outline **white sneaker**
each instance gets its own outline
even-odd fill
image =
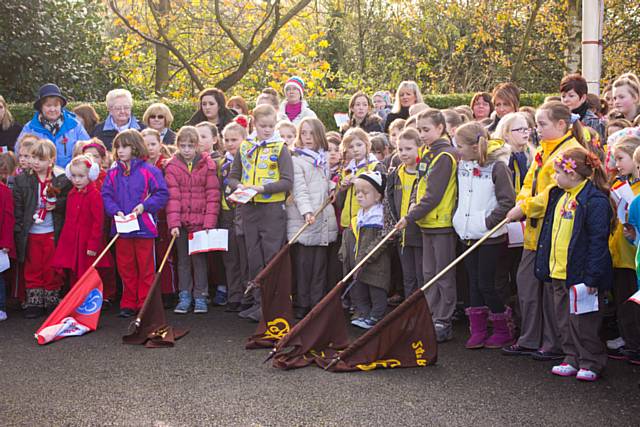
[[[606,343],[608,349],[615,350],[625,346],[626,343],[622,337],[618,337],[618,338],[611,340],[607,340]]]
[[[577,372],[578,374],[578,369],[567,363],[562,363],[559,365],[554,366],[551,370],[552,374],[564,377],[576,376]]]
[[[7,315],[5,311],[0,310],[0,321],[3,321],[7,319]]]
[[[581,381],[585,381],[590,382],[596,381],[598,379],[598,375],[594,372],[590,370],[585,369],[581,369],[576,373],[576,378]]]

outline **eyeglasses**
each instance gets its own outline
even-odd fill
[[[532,130],[530,128],[522,127],[521,128],[517,128],[511,129],[511,132],[517,132],[523,134],[530,134]]]
[[[164,119],[164,115],[151,115],[150,114],[149,119],[160,119],[160,120]]]
[[[117,112],[122,111],[129,111],[131,110],[131,106],[115,106],[111,107],[112,110]]]

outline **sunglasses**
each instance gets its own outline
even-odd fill
[[[160,120],[164,119],[164,115],[150,115],[149,118],[152,119],[160,119]]]

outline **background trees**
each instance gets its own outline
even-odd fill
[[[289,76],[296,73],[306,80],[308,94],[332,97],[359,90],[394,89],[402,79],[417,79],[424,92],[443,93],[488,90],[500,81],[512,80],[528,92],[554,92],[563,74],[580,68],[580,0],[147,0],[4,0],[0,5],[0,84],[5,95],[18,100],[30,100],[36,88],[45,81],[56,81],[76,99],[102,98],[107,87],[123,84],[141,98],[163,97],[177,99],[191,99],[202,87],[214,85],[249,97],[267,85],[279,89]],[[625,71],[637,70],[640,63],[640,5],[620,0],[605,0],[604,82]]]

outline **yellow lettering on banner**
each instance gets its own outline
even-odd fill
[[[290,330],[290,325],[285,319],[281,318],[277,318],[273,320],[266,323],[266,331],[263,337],[269,339],[277,341],[283,338]]]
[[[389,359],[385,360],[381,360],[373,362],[369,364],[361,364],[355,366],[362,371],[368,371],[373,370],[379,367],[384,368],[395,368],[401,365],[400,361],[396,359]]]
[[[413,342],[410,347],[415,350],[416,360],[416,364],[419,366],[427,366],[427,361],[428,360],[422,357],[423,356],[425,352],[422,341],[420,339],[419,341]]]

